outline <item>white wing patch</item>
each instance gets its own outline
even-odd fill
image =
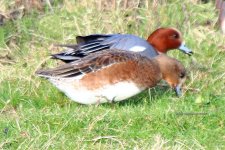
[[[139,46],[134,46],[130,48],[130,51],[137,52],[141,52],[145,50],[146,48],[147,47]]]

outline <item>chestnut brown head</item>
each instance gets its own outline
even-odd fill
[[[154,50],[158,51],[160,53],[167,53],[167,51],[174,49],[178,49],[185,53],[186,54],[191,55],[193,52],[185,46],[184,42],[183,41],[182,36],[180,31],[174,28],[160,28],[156,30],[148,37],[147,41],[156,49]]]

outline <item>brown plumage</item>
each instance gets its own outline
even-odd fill
[[[169,57],[165,55],[160,55],[152,59],[140,55],[140,54],[132,52],[118,50],[112,49],[114,50],[107,50],[95,53],[92,54],[80,60],[73,63],[65,64],[56,68],[47,70],[43,70],[37,71],[38,75],[48,78],[51,82],[68,95],[71,99],[80,103],[86,104],[101,103],[114,100],[119,101],[130,97],[137,94],[142,91],[148,88],[155,86],[162,78],[166,80],[172,88],[176,88],[176,86],[181,86],[181,79],[185,77],[185,70],[182,64],[175,59]],[[83,91],[87,96],[81,94]],[[73,93],[80,93],[77,95]]]

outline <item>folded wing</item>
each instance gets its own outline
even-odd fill
[[[71,77],[75,77],[79,75],[86,74],[88,73],[97,71],[104,68],[104,67],[108,67],[116,63],[120,63],[125,62],[129,60],[136,60],[140,59],[141,55],[136,53],[123,51],[119,50],[111,49],[113,50],[105,50],[100,52],[94,53],[82,59],[72,63],[68,63],[53,69],[44,70],[40,70],[35,73],[39,75],[39,76],[46,77],[61,77],[66,78]]]
[[[145,40],[141,38],[134,35],[124,34],[110,34],[106,35],[98,34],[93,34],[95,35],[83,36],[78,36],[77,39],[77,45],[58,45],[66,48],[66,50],[57,54],[53,54],[51,58],[59,59],[65,62],[69,62],[78,60],[92,53],[93,53],[107,49],[117,49],[130,51],[139,52],[143,53],[146,56],[153,57],[157,55],[157,54],[153,47]]]

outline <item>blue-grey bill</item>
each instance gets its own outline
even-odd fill
[[[182,95],[181,87],[179,85],[175,87],[175,91],[177,96],[179,97],[183,96]]]
[[[193,54],[192,50],[187,47],[186,47],[185,43],[182,43],[178,49],[186,54],[191,55]]]

